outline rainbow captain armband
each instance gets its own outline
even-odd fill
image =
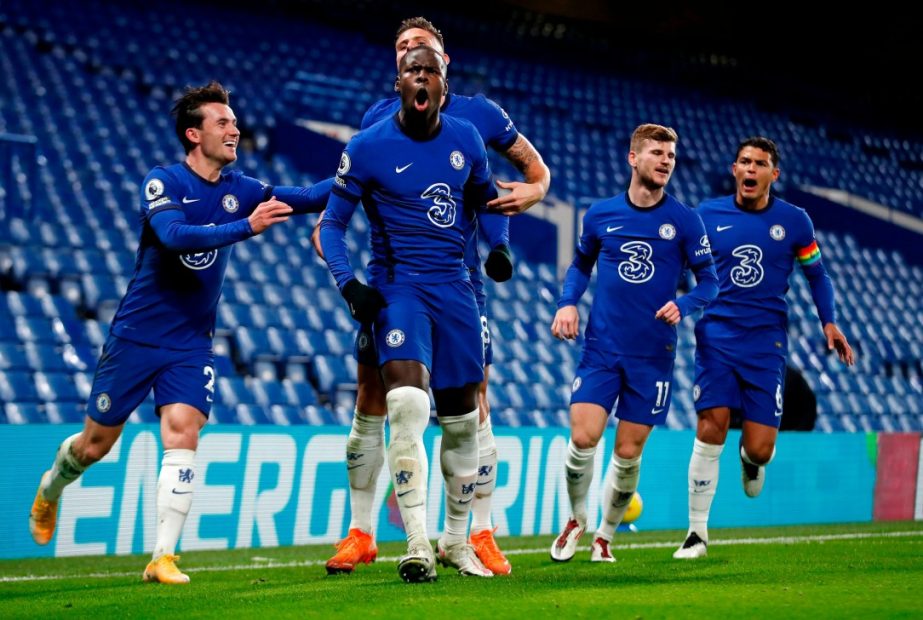
[[[798,250],[796,256],[798,261],[802,267],[806,267],[818,262],[821,258],[821,253],[816,240],[812,240],[811,244]]]

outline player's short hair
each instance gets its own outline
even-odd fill
[[[200,110],[201,106],[208,103],[220,103],[228,106],[230,92],[217,81],[214,80],[203,86],[197,87],[187,86],[181,97],[176,100],[171,111],[172,115],[176,117],[175,131],[187,154],[196,146],[189,141],[184,132],[189,128],[201,128],[204,117]]]
[[[778,168],[780,161],[780,155],[776,144],[771,139],[761,136],[752,136],[745,139],[739,143],[735,156],[735,161],[738,159],[742,150],[747,147],[754,147],[769,153],[774,168]]]
[[[639,126],[635,129],[631,137],[630,146],[630,151],[639,152],[645,140],[651,140],[657,142],[678,142],[678,135],[673,128],[655,124],[647,123]]]
[[[434,35],[438,41],[444,53],[445,47],[443,36],[440,30],[433,25],[429,20],[421,16],[404,19],[400,24],[395,36],[395,43],[405,31],[412,29],[422,29]]]

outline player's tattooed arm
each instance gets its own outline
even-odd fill
[[[523,174],[525,182],[505,182],[497,180],[496,184],[499,188],[510,190],[507,194],[489,202],[487,206],[509,215],[522,213],[545,197],[550,186],[551,174],[539,153],[524,135],[520,134],[512,146],[502,154]]]

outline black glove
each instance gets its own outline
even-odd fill
[[[351,315],[357,321],[364,324],[372,323],[381,309],[387,305],[383,295],[375,288],[363,284],[356,279],[352,279],[343,287],[342,295],[348,304]]]
[[[510,279],[513,273],[513,267],[511,251],[507,245],[500,245],[491,250],[485,262],[485,271],[488,277],[497,282],[504,282]]]

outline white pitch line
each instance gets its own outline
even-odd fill
[[[720,539],[709,542],[709,545],[719,546],[732,545],[779,544],[794,544],[798,543],[905,537],[923,537],[923,530],[873,533],[853,533],[755,538]],[[254,557],[255,562],[250,564],[214,566],[185,569],[186,573],[225,572],[243,570],[308,567],[321,566],[325,564],[326,560],[312,560],[281,562],[276,562],[264,557]],[[141,570],[129,572],[120,572],[56,575],[28,575],[0,577],[0,583],[31,582],[70,579],[95,579],[140,576]],[[678,542],[665,542],[634,543],[613,545],[613,549],[651,549],[676,547]],[[508,556],[549,553],[548,547],[527,549],[513,549],[503,552]],[[398,562],[400,556],[384,556],[377,559],[382,562]],[[589,547],[577,547],[581,551],[588,551]]]

